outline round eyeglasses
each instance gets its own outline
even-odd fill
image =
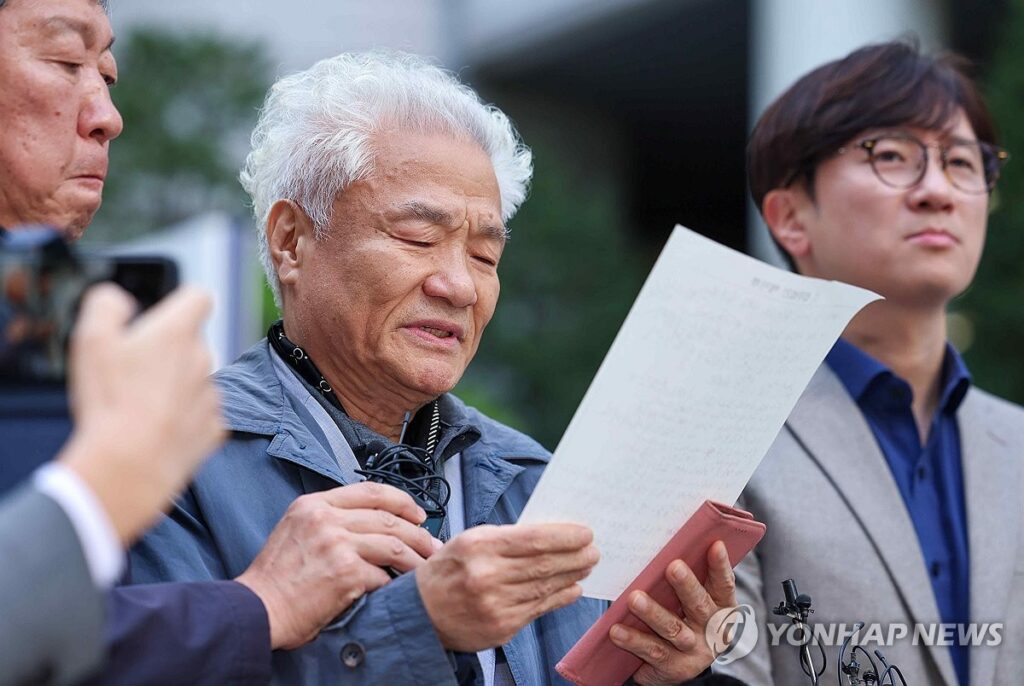
[[[928,147],[937,148],[942,169],[952,185],[965,193],[980,194],[991,192],[995,186],[1003,166],[1009,159],[1009,152],[983,141],[954,141],[946,145],[928,145],[910,134],[887,134],[861,140],[852,146],[867,151],[869,162],[876,176],[885,184],[893,188],[907,189],[917,185],[925,176],[929,158]],[[842,154],[851,148],[843,147],[837,151]]]

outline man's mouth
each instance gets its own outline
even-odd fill
[[[431,327],[425,326],[420,326],[419,329],[439,338],[448,338],[453,335],[451,331],[443,330]]]
[[[437,319],[435,320],[424,320],[411,322],[404,327],[409,331],[426,340],[435,342],[446,347],[454,347],[464,340],[465,329],[457,323],[450,321]]]
[[[907,237],[910,242],[927,247],[940,248],[955,246],[961,242],[958,237],[945,229],[932,227],[928,227]]]

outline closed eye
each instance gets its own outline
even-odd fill
[[[474,255],[473,258],[478,261],[482,263],[492,267],[496,267],[498,263],[497,260],[491,258],[484,255]]]
[[[75,62],[57,60],[55,63],[62,67],[66,71],[72,74],[77,74],[79,70],[82,66],[82,64]]]
[[[404,243],[418,247],[424,247],[422,248],[431,247],[433,243],[425,241],[419,241],[410,239],[402,238],[397,239]]]

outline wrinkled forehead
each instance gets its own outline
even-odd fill
[[[112,29],[106,12],[107,4],[96,0],[0,0],[0,22],[6,25],[6,30],[14,30],[44,39],[57,38],[67,34],[79,37],[89,49],[108,50],[114,41]]]

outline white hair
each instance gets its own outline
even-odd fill
[[[252,148],[240,173],[240,182],[251,198],[259,242],[259,255],[278,307],[281,303],[280,285],[269,253],[265,229],[271,206],[280,199],[292,199],[310,216],[318,240],[326,234],[335,197],[353,182],[370,175],[375,157],[371,144],[372,135],[388,127],[427,133],[443,133],[477,142],[491,159],[500,192],[502,220],[508,222],[525,198],[532,173],[532,157],[507,116],[493,105],[484,104],[471,88],[459,82],[456,76],[417,56],[395,52],[374,51],[360,54],[344,54],[320,61],[308,70],[281,78],[270,88],[251,139]]]

